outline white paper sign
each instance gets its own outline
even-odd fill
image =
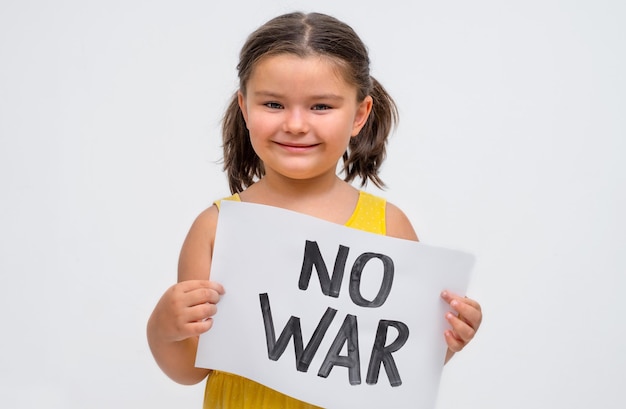
[[[224,285],[226,292],[219,304],[213,328],[200,337],[196,365],[237,374],[304,401],[327,408],[434,408],[446,350],[443,333],[448,325],[443,317],[449,306],[439,298],[444,288],[459,294],[465,294],[474,257],[465,253],[359,231],[293,212],[256,204],[222,201],[213,256],[211,279]]]

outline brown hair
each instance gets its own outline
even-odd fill
[[[329,57],[338,63],[348,81],[356,86],[358,100],[362,101],[368,94],[373,100],[372,111],[365,125],[357,136],[351,139],[347,150],[343,156],[344,181],[350,182],[358,176],[363,187],[370,180],[378,187],[385,186],[378,173],[386,154],[387,137],[398,120],[398,112],[393,100],[380,83],[370,76],[369,69],[370,63],[367,48],[351,27],[333,17],[317,13],[306,14],[298,12],[279,16],[267,22],[250,35],[241,50],[239,62],[237,66],[241,93],[245,94],[247,82],[257,62],[264,57],[281,54],[292,54],[302,57],[317,55]],[[225,113],[222,126],[224,158],[224,169],[227,173],[231,192],[241,192],[264,175],[263,163],[254,151],[249,139],[249,134],[235,93]]]

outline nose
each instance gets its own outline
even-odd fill
[[[309,128],[307,120],[306,113],[302,109],[298,108],[294,108],[285,110],[285,118],[283,126],[283,130],[288,133],[297,134],[303,134],[308,132]]]

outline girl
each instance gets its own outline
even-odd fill
[[[366,47],[349,26],[327,15],[292,13],[272,19],[249,36],[241,51],[238,67],[240,85],[225,114],[223,125],[224,166],[233,196],[226,199],[269,205],[299,212],[355,228],[399,238],[417,241],[417,237],[408,219],[400,209],[384,200],[354,188],[349,182],[359,178],[363,187],[369,180],[379,187],[384,186],[378,172],[384,158],[388,134],[397,120],[396,106],[385,90],[369,73],[369,59]],[[315,407],[235,375],[194,367],[198,336],[211,328],[218,301],[225,290],[220,284],[209,280],[212,252],[219,209],[218,202],[200,214],[191,227],[181,251],[177,284],[168,289],[157,304],[148,322],[148,339],[153,354],[161,369],[175,381],[184,384],[195,384],[208,377],[203,408],[311,408]],[[444,335],[448,348],[446,362],[472,339],[482,320],[480,305],[473,300],[444,292],[442,296],[459,315],[446,314],[451,327]],[[336,171],[339,160],[343,159],[343,179],[339,178]]]

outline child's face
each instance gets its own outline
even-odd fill
[[[246,122],[253,148],[263,162],[266,175],[278,174],[293,179],[309,179],[325,176],[335,177],[337,163],[346,150],[351,137],[356,136],[364,125],[371,110],[373,100],[368,96],[362,101],[357,101],[357,88],[345,80],[338,65],[328,58],[313,56],[304,58],[289,54],[282,54],[265,58],[258,62],[246,84],[246,95],[239,94],[239,103]]]

